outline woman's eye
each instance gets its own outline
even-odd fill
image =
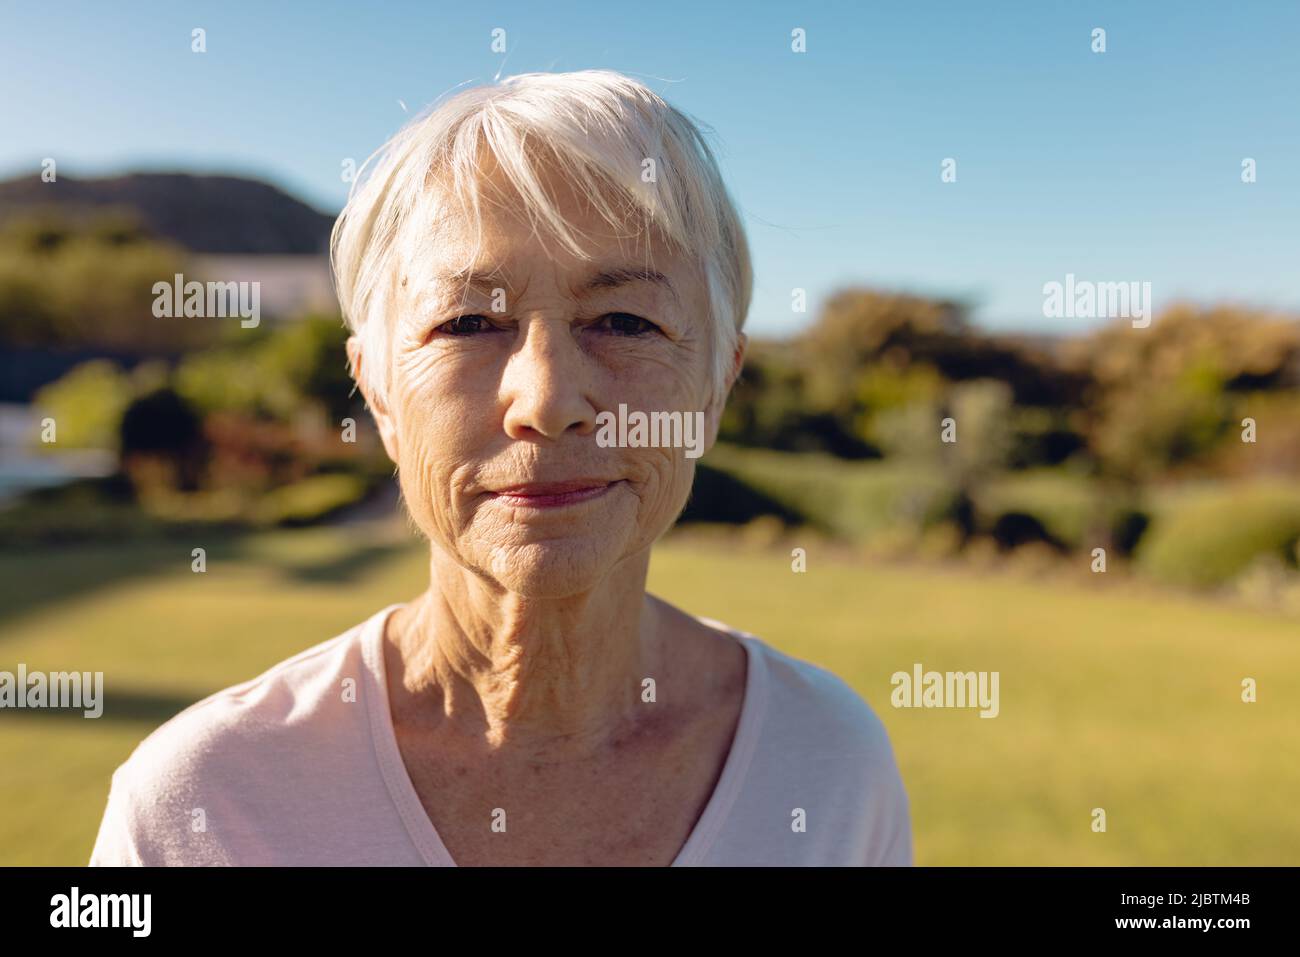
[[[615,335],[636,337],[659,329],[655,324],[643,318],[634,315],[623,313],[611,313],[600,320],[601,325]]]
[[[437,327],[437,331],[452,335],[465,336],[485,331],[491,328],[489,321],[485,316],[471,314],[457,317],[444,323]]]

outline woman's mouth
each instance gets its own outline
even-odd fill
[[[593,500],[606,494],[622,481],[605,481],[593,479],[579,479],[561,482],[530,483],[494,490],[489,494],[503,503],[516,507],[544,509],[569,506]]]

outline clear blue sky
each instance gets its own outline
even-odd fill
[[[1043,318],[1042,285],[1072,272],[1080,279],[1151,281],[1156,306],[1182,297],[1300,308],[1300,2],[1271,2],[777,3],[656,0],[652,3],[340,3],[186,2],[0,4],[0,176],[35,171],[47,155],[71,176],[144,168],[244,173],[264,177],[332,213],[347,196],[340,163],[368,156],[408,115],[455,86],[534,70],[616,69],[638,77],[716,130],[725,174],[744,213],[756,259],[757,285],[751,332],[789,332],[810,319],[825,294],[848,282],[969,298],[986,327],[1062,331],[1081,321]],[[809,291],[809,314],[790,313],[792,287]],[[1258,183],[1240,183],[1242,158],[1258,161]],[[508,55],[490,52],[490,32],[507,30]],[[193,27],[207,30],[207,53],[189,52]],[[807,30],[808,53],[790,52],[793,27]],[[940,162],[957,159],[957,183],[940,183]],[[1107,53],[1090,51],[1092,28],[1107,30]]]

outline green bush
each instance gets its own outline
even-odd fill
[[[354,407],[345,348],[346,332],[337,316],[308,316],[276,327],[273,331],[232,344],[187,355],[176,369],[177,390],[203,412],[225,411],[289,421],[309,401],[321,402],[333,422],[339,419]]]
[[[729,474],[815,528],[844,540],[861,540],[901,523],[924,528],[950,517],[955,504],[956,492],[932,470],[903,464],[876,461],[847,462],[822,454],[796,454],[739,448],[717,444],[705,459],[709,466]]]
[[[802,515],[782,505],[726,471],[700,463],[696,469],[691,495],[678,520],[679,524],[700,523],[742,525],[761,518],[773,518],[780,525],[798,525],[804,520]]]
[[[0,509],[0,540],[6,548],[15,549],[42,547],[92,541],[133,542],[183,534],[207,526],[198,522],[166,522],[136,506],[129,482],[120,475],[106,478],[80,479],[61,486],[34,489]]]
[[[217,411],[228,411],[248,415],[260,413],[263,384],[254,355],[247,350],[229,349],[214,349],[190,354],[184,357],[176,369],[175,380],[177,391],[189,402],[205,414]]]
[[[255,518],[260,523],[271,525],[305,525],[321,520],[361,500],[369,489],[369,483],[362,477],[346,473],[327,473],[310,476],[297,482],[271,490],[261,499],[255,511]]]
[[[1300,538],[1300,489],[1293,484],[1261,482],[1227,486],[1181,495],[1166,502],[1154,518],[1153,526],[1136,553],[1139,567],[1154,578],[1173,584],[1207,587],[1224,584],[1244,572],[1259,557],[1276,556],[1293,568],[1297,564],[1296,545]]]
[[[169,243],[148,239],[130,219],[111,209],[81,222],[50,212],[23,214],[0,225],[0,344],[24,347],[73,347],[136,355],[166,355],[211,343],[217,333],[217,323],[157,318],[153,313],[155,283],[186,271],[187,252]]]
[[[1127,554],[1132,551],[1149,521],[1138,496],[1121,488],[1113,488],[1090,476],[1065,468],[1050,468],[1004,473],[979,488],[975,495],[980,527],[984,530],[994,529],[1007,515],[1031,516],[1055,541],[1072,550],[1089,550],[1100,545]]]
[[[1033,516],[1057,539],[1077,548],[1083,545],[1098,507],[1096,492],[1088,479],[1059,469],[1042,469],[1004,475],[991,482],[977,494],[976,499],[983,523],[990,524],[1000,516],[1009,513],[1021,513]]]
[[[117,449],[118,432],[123,413],[132,400],[135,390],[132,378],[111,361],[102,359],[83,363],[73,368],[62,377],[39,390],[34,397],[34,405],[40,416],[55,419],[56,443],[40,445],[43,450],[74,449]]]

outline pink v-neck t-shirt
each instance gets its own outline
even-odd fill
[[[351,629],[280,663],[253,680],[222,690],[189,707],[152,732],[115,772],[90,865],[201,866],[456,866],[424,810],[401,758],[389,709],[382,648],[383,626],[394,604]],[[739,722],[716,789],[672,866],[904,866],[913,863],[908,800],[885,727],[867,703],[841,679],[825,669],[782,653],[755,636],[703,617],[705,623],[740,638],[748,654],[747,683]]]

